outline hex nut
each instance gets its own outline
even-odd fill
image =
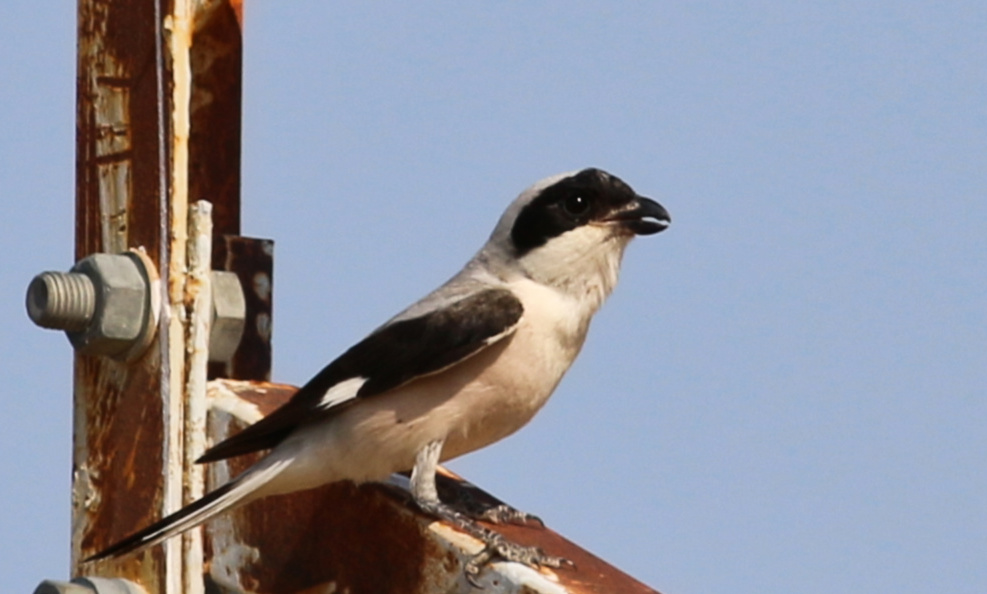
[[[94,590],[86,586],[75,583],[53,580],[45,580],[36,587],[33,594],[93,594]]]
[[[246,315],[246,304],[242,286],[236,273],[225,271],[212,271],[210,276],[212,291],[212,316],[209,343],[209,362],[227,362],[232,358],[240,343],[244,332]]]
[[[116,255],[97,253],[80,260],[71,271],[84,274],[92,280],[95,289],[96,305],[92,321],[84,330],[66,333],[77,352],[88,354],[123,358],[148,329],[150,314],[150,300],[148,282],[137,255],[129,253]]]
[[[146,589],[128,580],[117,578],[87,577],[78,577],[68,582],[53,580],[45,580],[35,588],[34,594],[146,594]]]

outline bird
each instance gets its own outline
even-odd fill
[[[268,453],[235,478],[188,505],[86,559],[92,561],[124,555],[164,541],[223,512],[267,496],[304,490],[339,481],[384,481],[396,473],[410,471],[409,491],[420,511],[446,521],[481,540],[486,547],[464,568],[472,580],[493,557],[532,565],[559,567],[567,561],[509,541],[496,532],[479,525],[476,520],[507,521],[537,518],[504,505],[478,516],[439,499],[435,480],[438,464],[492,444],[523,428],[544,405],[582,348],[593,316],[616,286],[624,250],[635,236],[656,234],[670,225],[670,214],[658,202],[640,195],[617,176],[593,167],[544,178],[523,191],[503,213],[486,243],[451,279],[383,324],[322,369],[279,408],[256,423],[212,446],[196,462],[205,463],[262,451]]]

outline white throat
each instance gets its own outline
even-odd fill
[[[591,224],[553,238],[544,245],[532,250],[520,258],[518,262],[521,271],[532,280],[553,288],[580,302],[590,315],[596,311],[616,286],[623,253],[632,236],[616,232],[608,225],[595,225]]]

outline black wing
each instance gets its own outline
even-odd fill
[[[197,462],[209,462],[275,447],[297,427],[335,413],[342,404],[388,391],[418,377],[435,373],[453,365],[512,333],[523,313],[522,304],[511,292],[503,289],[488,289],[419,317],[401,320],[384,326],[365,338],[327,366],[307,383],[286,403],[270,415],[209,449]],[[338,403],[324,403],[324,397],[329,389],[350,378],[366,378],[353,397]]]

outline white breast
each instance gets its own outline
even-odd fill
[[[577,355],[583,344],[591,315],[583,315],[570,297],[526,279],[513,283],[511,288],[524,304],[525,312],[514,335],[500,348],[496,348],[476,363],[484,368],[477,374],[475,382],[449,403],[456,410],[459,421],[449,427],[443,459],[448,459],[488,445],[505,437],[523,427],[546,402]]]

